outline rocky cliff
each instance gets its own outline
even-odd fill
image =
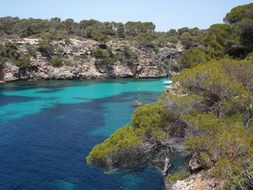
[[[169,190],[220,190],[223,188],[224,182],[225,181],[219,180],[220,179],[210,177],[209,171],[204,170],[197,173],[191,175],[187,178],[183,180],[178,180],[176,183],[172,184],[166,184],[166,189]]]
[[[1,61],[0,70],[0,80],[5,81],[30,80],[73,79],[93,79],[116,78],[124,78],[128,77],[141,78],[149,78],[166,76],[171,64],[175,64],[175,59],[185,50],[181,44],[168,44],[162,47],[158,47],[154,49],[146,48],[142,48],[138,46],[133,42],[115,40],[102,44],[93,40],[78,40],[76,39],[52,41],[49,43],[51,50],[51,52],[41,50],[40,39],[17,39],[15,40],[10,40],[2,43],[10,43],[14,44],[18,53],[28,56],[33,49],[33,55],[29,56],[30,62],[24,66],[20,66],[11,60]],[[54,64],[54,57],[58,58],[58,63]]]

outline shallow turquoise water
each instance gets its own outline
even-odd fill
[[[0,86],[0,170],[1,177],[0,184],[0,189],[32,189],[81,190],[97,189],[102,190],[109,189],[113,190],[120,189],[138,190],[142,189],[153,190],[163,189],[163,180],[160,174],[152,168],[147,168],[143,171],[133,173],[117,172],[109,175],[97,168],[87,166],[85,162],[85,158],[93,146],[101,142],[116,130],[130,121],[131,114],[134,110],[132,104],[134,100],[138,99],[145,103],[153,101],[158,97],[163,89],[162,80],[128,80],[88,81],[57,81],[35,82],[21,82],[6,84]]]

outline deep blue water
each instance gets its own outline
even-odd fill
[[[144,102],[150,102],[156,100],[163,88],[161,80],[113,80],[109,81],[67,81],[33,82],[20,82],[0,85],[0,190],[7,190],[117,190],[121,189],[128,190],[159,190],[164,189],[163,178],[154,168],[147,168],[143,171],[132,173],[116,172],[112,174],[105,174],[98,168],[87,166],[85,162],[86,157],[93,146],[101,142],[116,130],[130,121],[131,114],[134,110],[132,104],[134,100],[139,99]]]

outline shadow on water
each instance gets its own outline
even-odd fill
[[[6,96],[0,93],[0,106],[3,106],[11,103],[26,102],[33,101],[39,98],[30,97],[14,96]]]

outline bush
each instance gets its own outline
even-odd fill
[[[28,53],[31,57],[36,58],[37,58],[37,53],[36,49],[35,49],[31,47],[28,48]]]
[[[248,54],[246,58],[247,61],[253,61],[253,52],[252,52]]]
[[[179,57],[178,62],[179,64],[181,69],[184,68],[191,68],[197,66],[199,64],[203,64],[209,61],[210,59],[210,57],[206,54],[204,49],[202,48],[193,48],[188,50],[187,50]]]
[[[18,49],[16,45],[17,44],[10,43],[12,42],[8,42],[4,44],[0,44],[0,59],[4,61],[9,60],[18,59],[21,55],[18,51]]]
[[[162,127],[163,121],[163,106],[159,103],[155,103],[153,104],[149,104],[138,108],[133,115],[133,122],[134,126],[128,125],[118,130],[106,140],[100,144],[95,146],[90,153],[86,160],[88,164],[93,164],[97,161],[105,159],[115,153],[125,148],[129,148],[138,146],[139,144],[143,142],[143,137],[148,133],[154,138],[162,136],[166,134],[158,127]]]
[[[62,58],[57,56],[53,56],[51,61],[53,66],[55,67],[59,67],[63,65],[63,59]]]
[[[30,57],[29,56],[26,56],[22,57],[17,60],[16,61],[15,63],[17,64],[15,65],[21,68],[25,68],[29,66],[31,62]]]
[[[93,50],[92,54],[96,59],[100,59],[104,61],[105,63],[109,65],[113,65],[114,64],[116,60],[115,60],[111,51],[111,49],[107,48],[106,49],[102,49],[98,47],[94,50]]]
[[[180,171],[170,174],[166,177],[166,181],[168,181],[170,183],[174,183],[179,180],[182,180],[190,176],[190,172],[185,170],[181,170],[183,171]]]
[[[155,103],[151,104],[148,104],[137,108],[135,112],[133,113],[132,118],[132,122],[134,127],[139,128],[145,128],[158,129],[162,127],[165,121],[165,109],[162,105],[161,103]]]
[[[137,36],[137,40],[140,45],[147,48],[153,48],[154,46],[153,42],[154,38],[154,36],[148,33],[141,33]]]
[[[94,164],[97,160],[106,159],[107,157],[123,148],[127,148],[135,146],[139,146],[137,145],[142,142],[142,140],[139,136],[138,133],[134,130],[132,126],[128,125],[118,130],[101,144],[95,146],[92,150],[89,155],[86,159],[89,165]]]
[[[42,55],[47,56],[45,57],[50,57],[52,55],[53,49],[53,48],[49,41],[44,40],[40,40],[38,44],[38,51],[40,51]]]

